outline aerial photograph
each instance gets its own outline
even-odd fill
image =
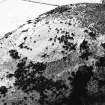
[[[105,105],[105,0],[0,0],[0,105]]]

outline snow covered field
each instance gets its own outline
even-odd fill
[[[57,6],[52,6],[48,5],[40,4],[33,3],[20,0],[0,0],[0,37],[1,37],[6,33],[11,31],[15,29],[24,23],[26,23],[24,22],[30,19],[33,19],[38,16],[38,15],[50,10],[55,8]],[[62,5],[73,3],[82,2],[100,3],[101,0],[40,0],[41,3],[42,2],[49,3],[53,4]],[[34,0],[32,1],[36,1],[38,2],[39,0]]]

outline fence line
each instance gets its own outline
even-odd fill
[[[35,3],[39,4],[43,4],[53,6],[58,6],[60,5],[48,3],[40,2],[29,0],[22,0],[25,1]]]

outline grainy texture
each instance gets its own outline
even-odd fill
[[[96,4],[86,3],[88,4],[82,3],[84,4],[72,4],[55,8],[55,9],[41,15],[37,18],[33,20],[29,20],[18,28],[12,32],[7,33],[0,41],[0,105],[104,105],[105,103],[105,59],[105,6],[101,4]]]

